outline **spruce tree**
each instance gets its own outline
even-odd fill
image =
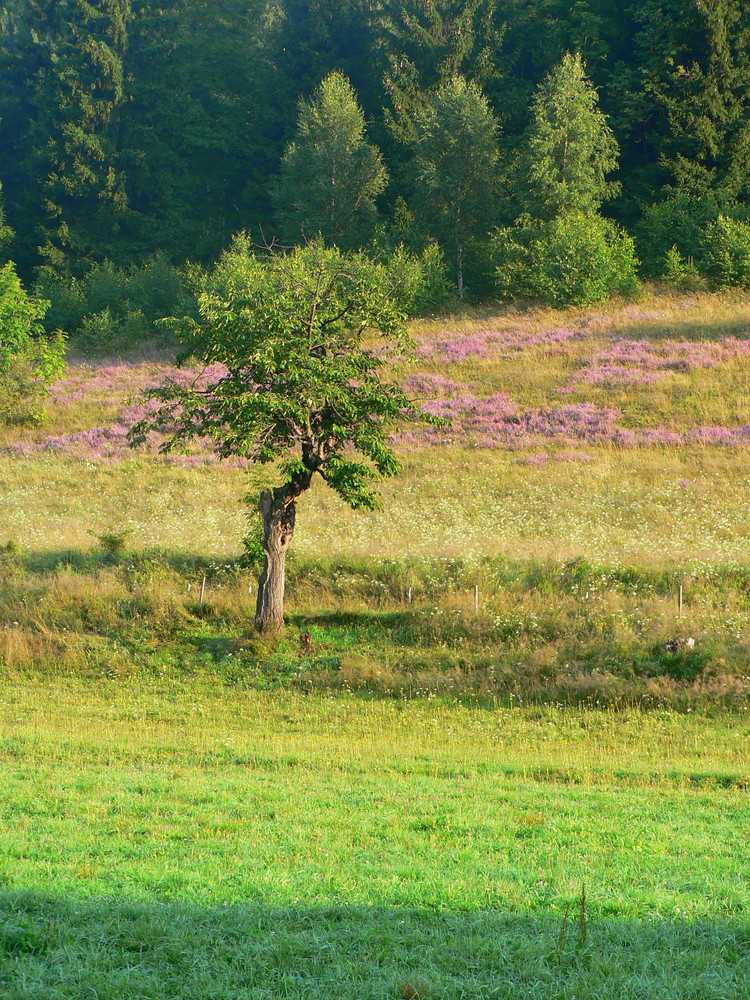
[[[276,73],[267,56],[271,28],[265,15],[267,0],[211,0],[210,4],[189,0],[140,0],[132,25],[127,64],[129,98],[122,112],[122,145],[130,154],[128,172],[128,238],[134,251],[164,250],[172,260],[214,260],[233,232],[269,217],[268,177],[276,171],[280,152]]]
[[[414,116],[424,110],[426,95],[443,82],[460,74],[491,90],[499,77],[497,64],[505,27],[499,21],[497,0],[403,0],[385,4],[380,20],[380,38],[388,61],[383,81],[390,105],[385,114],[391,133],[401,143],[410,144],[415,140]]]
[[[533,103],[532,116],[525,153],[521,159],[522,177],[526,185],[524,208],[535,218],[550,219],[572,213],[590,214],[598,211],[603,202],[617,194],[619,185],[607,180],[607,175],[617,166],[619,151],[615,137],[599,107],[596,90],[586,76],[582,56],[568,53],[538,87]]]
[[[281,166],[281,178],[275,195],[276,213],[284,238],[293,242],[321,235],[325,241],[346,248],[361,246],[371,235],[376,216],[376,200],[387,184],[387,173],[378,149],[366,141],[364,117],[351,84],[341,73],[334,72],[324,79],[310,100],[300,100],[297,135],[287,148]]]
[[[38,246],[40,235],[47,220],[45,183],[50,171],[50,144],[58,133],[60,118],[58,94],[59,75],[57,71],[63,48],[70,36],[69,24],[75,0],[5,0],[0,11],[0,123],[1,137],[0,178],[12,212],[16,235],[13,245],[13,256],[25,278],[30,278],[38,261]]]
[[[632,19],[636,27],[633,56],[628,72],[620,72],[619,86],[627,95],[620,112],[618,128],[626,142],[636,182],[635,194],[643,204],[658,198],[667,187],[693,198],[713,198],[726,207],[750,196],[750,10],[745,0],[631,0]]]
[[[427,97],[426,107],[415,116],[414,166],[416,207],[425,227],[450,251],[455,263],[455,279],[459,297],[463,298],[466,255],[473,252],[492,225],[498,156],[497,139],[498,126],[487,99],[478,85],[458,75],[444,82]]]
[[[13,236],[13,231],[6,221],[6,217],[4,207],[2,195],[2,185],[0,185],[0,260],[2,260],[2,251],[7,247]]]
[[[85,258],[104,255],[112,251],[120,224],[127,211],[127,198],[120,140],[121,112],[126,97],[124,63],[131,17],[131,0],[108,0],[96,6],[84,0],[78,0],[68,8],[69,20],[59,26],[59,36],[47,40],[54,83],[56,110],[54,124],[48,146],[48,171],[43,185],[47,212],[46,239],[41,250],[47,266],[59,274],[80,269]]]

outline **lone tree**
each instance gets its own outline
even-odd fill
[[[202,283],[198,320],[180,320],[181,333],[190,339],[185,356],[209,366],[209,384],[183,385],[170,379],[147,394],[160,403],[149,417],[133,428],[130,441],[141,444],[149,430],[170,428],[162,450],[171,451],[198,437],[211,437],[220,457],[243,456],[260,463],[279,463],[282,484],[261,493],[263,567],[259,582],[255,623],[259,631],[282,627],[286,554],[295,529],[297,501],[318,473],[353,509],[375,509],[379,505],[373,482],[396,474],[401,467],[388,441],[389,424],[406,419],[431,419],[418,412],[400,386],[381,377],[389,355],[408,345],[397,291],[386,267],[362,255],[325,247],[320,240],[288,252],[255,253],[247,236],[239,236]]]

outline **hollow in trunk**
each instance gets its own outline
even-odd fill
[[[259,579],[255,621],[256,628],[260,631],[280,630],[283,626],[286,553],[294,532],[296,512],[296,498],[283,488],[272,490],[263,490],[259,503],[263,525],[262,547],[264,554],[264,566]]]

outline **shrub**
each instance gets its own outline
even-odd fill
[[[683,290],[695,291],[705,287],[705,282],[698,270],[692,258],[685,259],[675,245],[670,248],[666,255],[663,275],[663,280],[668,284],[676,288]]]
[[[107,260],[93,265],[83,278],[64,280],[50,270],[41,269],[36,290],[51,301],[47,324],[67,330],[78,346],[89,352],[106,352],[114,349],[131,347],[147,341],[162,340],[165,335],[157,321],[167,316],[192,312],[195,307],[194,297],[188,292],[186,278],[158,253],[139,268],[124,269]]]
[[[405,313],[410,317],[428,314],[437,310],[446,303],[452,294],[452,288],[447,276],[442,250],[433,241],[418,255],[409,251],[402,245],[398,246],[387,261],[386,265]]]
[[[65,344],[62,335],[45,336],[42,323],[49,304],[45,301],[27,294],[17,276],[13,263],[9,262],[0,269],[0,422],[23,422],[40,420],[44,414],[43,402],[50,384],[63,371]]]
[[[121,554],[125,550],[127,543],[133,532],[129,527],[122,529],[114,529],[95,535],[104,553],[110,557],[115,557]]]
[[[496,286],[499,296],[506,299],[537,298],[556,306],[591,304],[615,295],[630,294],[638,288],[637,269],[638,263],[632,238],[612,222],[597,215],[576,214],[557,218],[548,223],[539,223],[523,217],[514,227],[498,230],[493,238],[493,253],[496,264]]]
[[[717,219],[707,225],[703,237],[702,271],[707,277],[711,286],[715,288],[722,288],[735,286],[750,287],[750,224],[721,215]]]
[[[638,252],[643,264],[643,272],[646,276],[654,278],[666,277],[669,255],[675,249],[684,261],[693,261],[699,266],[703,249],[703,233],[707,224],[718,217],[719,207],[712,198],[698,198],[678,192],[666,200],[646,207],[640,220],[635,229]]]

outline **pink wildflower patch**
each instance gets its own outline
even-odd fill
[[[623,339],[615,341],[595,353],[573,377],[569,385],[561,388],[557,392],[575,392],[576,383],[609,386],[632,384],[649,384],[670,373],[715,368],[733,359],[750,355],[750,340],[729,337],[714,341],[686,341],[666,340],[654,342],[646,340]]]
[[[583,339],[586,335],[579,325],[541,330],[527,330],[520,326],[515,326],[502,329],[489,329],[477,331],[457,338],[445,338],[420,345],[416,352],[423,357],[432,357],[449,362],[460,362],[469,358],[490,357],[505,353],[515,353],[536,347],[550,347],[571,341]]]

